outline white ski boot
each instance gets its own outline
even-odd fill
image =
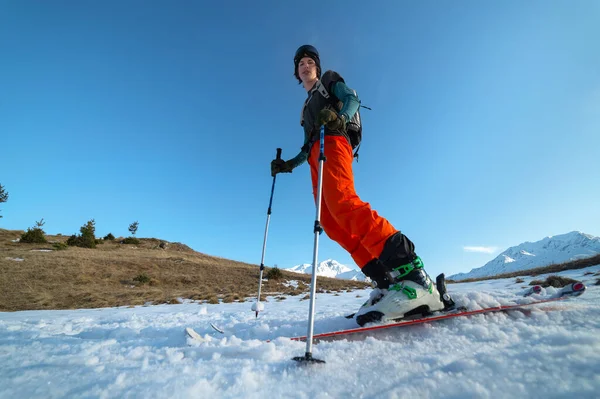
[[[442,310],[446,307],[438,289],[424,270],[422,260],[417,256],[411,263],[396,268],[391,272],[387,273],[387,280],[390,284],[378,284],[382,286],[388,285],[386,288],[375,288],[371,293],[370,297],[355,315],[357,323],[362,326],[367,323],[374,322],[397,320],[413,315],[428,314],[432,312]]]

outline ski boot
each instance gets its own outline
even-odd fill
[[[416,257],[412,262],[395,268],[388,276],[390,283],[386,284],[372,277],[371,278],[377,285],[371,293],[370,297],[355,315],[357,323],[362,326],[367,323],[402,319],[414,315],[427,315],[435,311],[446,309],[450,306],[444,303],[443,296],[432,281],[423,268],[423,264],[420,258]]]

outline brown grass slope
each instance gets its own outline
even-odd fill
[[[72,247],[59,251],[43,252],[38,249],[53,249],[53,242],[66,242],[68,237],[48,235],[48,244],[29,244],[12,242],[24,232],[0,229],[0,311],[12,311],[42,309],[67,309],[141,305],[147,303],[178,303],[180,298],[206,301],[211,303],[230,302],[256,296],[258,286],[259,266],[207,255],[195,251],[183,244],[150,238],[141,238],[139,245],[120,244],[120,239],[105,242],[92,249]],[[305,295],[310,284],[310,276],[283,271],[283,279],[264,281],[262,291],[265,294]],[[366,287],[365,283],[319,277],[318,292],[336,292]],[[298,288],[287,287],[283,284],[290,280],[300,281]]]

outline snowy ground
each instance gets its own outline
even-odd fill
[[[0,398],[112,398],[116,397],[155,398],[286,398],[365,397],[470,398],[561,397],[598,398],[600,388],[600,286],[593,285],[599,277],[583,273],[600,271],[600,265],[590,268],[560,273],[586,282],[588,290],[583,296],[537,308],[527,315],[519,311],[481,315],[380,332],[360,340],[323,342],[314,346],[313,356],[326,360],[326,364],[303,367],[289,359],[304,355],[306,344],[282,338],[306,334],[308,302],[294,296],[280,302],[271,297],[257,320],[249,302],[213,305],[184,304],[147,307],[68,311],[40,311],[0,313]],[[473,308],[513,303],[517,294],[531,279],[526,277],[524,284],[516,284],[514,279],[449,285],[457,303]],[[354,312],[368,296],[368,290],[338,295],[318,294],[315,333],[354,327],[354,321],[343,318],[344,314]],[[212,341],[200,343],[187,339],[182,331],[188,325]],[[210,321],[226,331],[224,335],[210,328]]]

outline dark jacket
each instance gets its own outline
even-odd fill
[[[289,161],[293,169],[306,161],[312,145],[319,140],[320,125],[317,120],[319,112],[325,108],[331,108],[340,115],[344,115],[346,121],[350,121],[360,106],[360,102],[355,91],[351,89],[345,84],[344,80],[337,72],[329,70],[324,73],[322,77],[313,87],[308,93],[308,97],[303,106],[301,117],[301,124],[304,129],[304,143],[299,154]],[[333,131],[325,127],[325,135],[336,136],[344,136],[350,142],[346,129]],[[321,86],[324,87],[330,98],[324,98]],[[332,94],[338,101],[331,99]]]

